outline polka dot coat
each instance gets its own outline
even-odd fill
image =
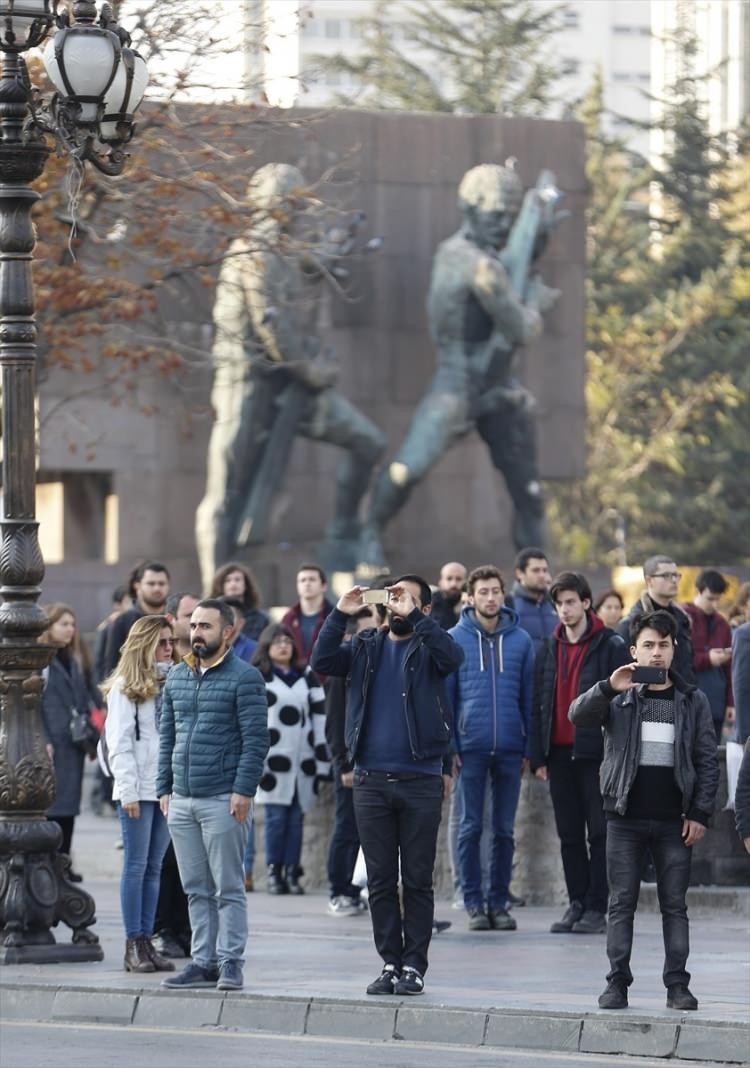
[[[317,790],[317,777],[329,775],[330,759],[325,740],[325,713],[324,692],[316,676],[309,667],[292,685],[275,674],[265,678],[268,707],[268,722],[270,745],[255,800],[259,804],[291,805],[296,787],[299,802],[303,812],[307,812],[313,804]]]

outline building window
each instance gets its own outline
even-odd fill
[[[336,39],[341,37],[341,20],[337,19],[325,19],[324,25],[325,37],[329,39]]]
[[[568,9],[563,12],[563,24],[565,28],[572,29],[578,29],[580,25],[580,15],[578,11]]]
[[[580,69],[580,61],[573,58],[567,58],[562,61],[561,72],[563,76],[574,76],[578,74]]]

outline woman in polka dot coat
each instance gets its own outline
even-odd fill
[[[255,800],[265,808],[265,846],[268,871],[267,887],[270,893],[304,893],[299,883],[304,814],[312,807],[317,790],[318,777],[330,772],[330,760],[325,741],[325,710],[323,689],[314,673],[299,660],[291,630],[282,624],[270,624],[262,632],[252,662],[261,671],[266,683],[270,745]]]

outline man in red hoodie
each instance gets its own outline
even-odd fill
[[[725,718],[732,718],[734,706],[731,667],[732,632],[727,620],[718,610],[718,606],[728,587],[727,581],[719,571],[712,569],[703,569],[696,578],[696,595],[693,603],[682,606],[690,618],[692,625],[693,668],[695,673],[695,683],[707,696],[711,709],[717,743],[721,743]]]
[[[549,592],[560,620],[551,637],[544,641],[536,656],[531,746],[531,767],[537,777],[549,782],[569,901],[564,917],[551,925],[551,933],[602,933],[606,930],[607,888],[605,852],[606,826],[599,786],[599,769],[603,752],[601,729],[575,728],[568,718],[568,710],[574,699],[630,659],[624,640],[604,624],[591,609],[592,595],[588,580],[580,573],[564,572],[556,577]]]

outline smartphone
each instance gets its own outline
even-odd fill
[[[362,598],[364,604],[387,604],[390,596],[389,591],[382,589],[368,589],[363,591]]]
[[[635,683],[658,684],[664,684],[667,680],[667,669],[658,667],[638,666],[633,671],[631,675],[631,680]]]

